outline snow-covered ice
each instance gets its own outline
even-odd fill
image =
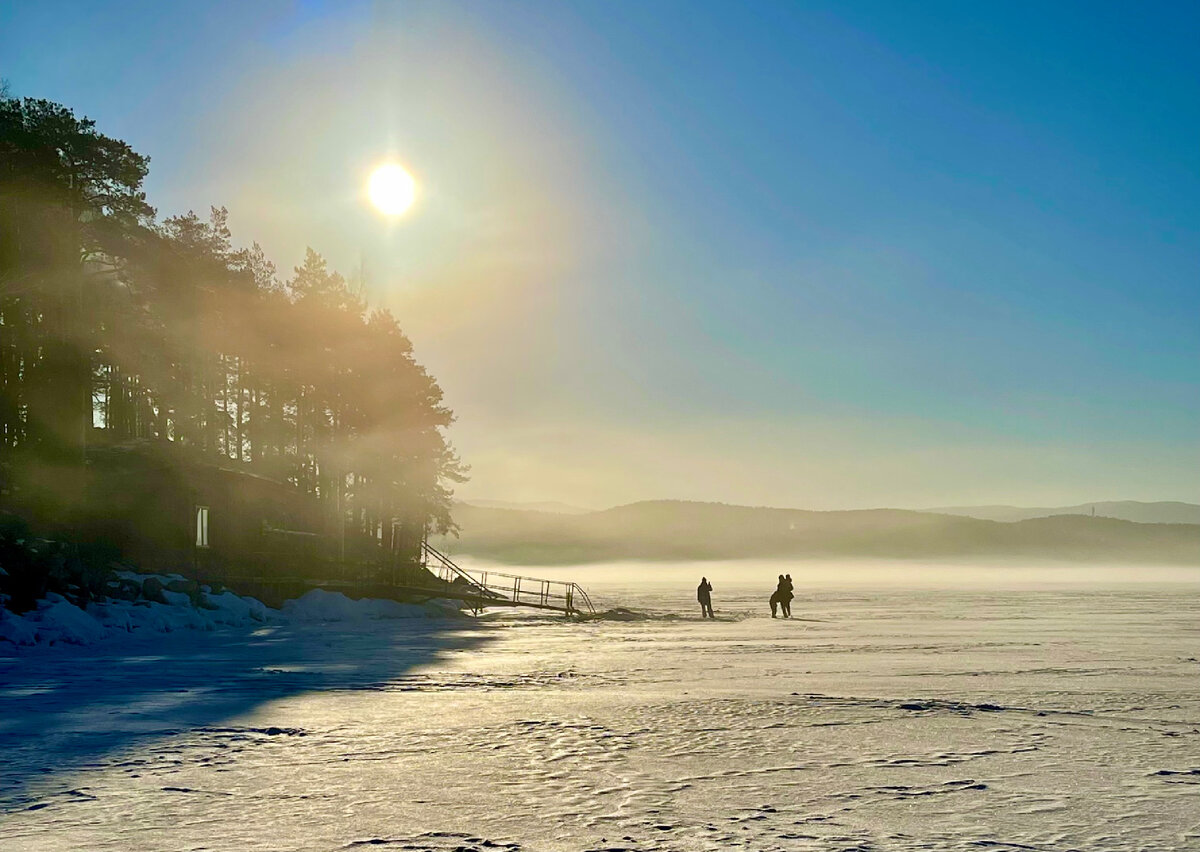
[[[762,583],[703,564],[673,574],[658,567],[659,585],[607,580],[604,568],[569,569],[602,603],[642,614],[580,623],[501,612],[481,618],[280,618],[199,632],[138,633],[92,645],[0,649],[0,849],[447,850],[1165,850],[1200,849],[1200,578],[1110,583],[1090,569],[1068,569],[1018,582],[960,584],[970,569],[943,572],[941,582],[852,582],[851,568],[830,579],[791,565],[799,592],[792,621],[771,620],[765,603],[776,566],[757,567]],[[701,622],[692,590],[702,573],[714,580],[718,621]],[[317,600],[312,610],[334,613],[342,604]]]

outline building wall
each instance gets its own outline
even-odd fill
[[[86,515],[93,532],[119,546],[125,558],[144,570],[182,573],[202,580],[229,583],[239,578],[277,579],[302,577],[309,580],[370,580],[390,574],[397,565],[419,562],[423,529],[415,524],[390,524],[382,540],[371,538],[343,543],[326,531],[337,522],[328,516],[326,505],[286,484],[244,472],[138,453],[103,454],[89,465]],[[196,508],[208,507],[208,547],[196,546]]]

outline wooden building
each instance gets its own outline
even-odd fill
[[[257,474],[232,461],[222,465],[163,442],[129,441],[89,448],[84,514],[90,534],[117,546],[124,559],[142,570],[183,573],[201,581],[234,584],[248,580],[302,580],[308,583],[386,581],[420,564],[424,535],[423,522],[407,523],[398,518],[378,527],[375,536],[346,535],[344,521],[330,504],[299,491],[291,484]]]

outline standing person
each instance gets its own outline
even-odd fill
[[[793,591],[794,587],[789,573],[780,580],[780,604],[783,618],[791,618],[791,602],[794,596]]]
[[[779,575],[777,588],[772,594],[769,600],[772,616],[772,618],[776,618],[779,605],[783,603],[784,597],[785,580],[784,575]]]
[[[697,599],[701,606],[702,610],[702,619],[706,617],[716,619],[712,608],[711,599],[712,585],[708,582],[706,577],[703,577],[697,589]]]

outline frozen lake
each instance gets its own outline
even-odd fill
[[[1200,848],[1200,579],[1153,571],[914,569],[897,565],[819,573],[796,566],[704,565],[613,570],[599,567],[539,572],[578,579],[600,603],[637,609],[643,618],[583,623],[501,613],[478,619],[413,619],[180,634],[74,650],[0,651],[0,848],[7,850],[809,850],[1177,850]],[[787,570],[796,578],[795,620],[771,620],[765,603],[776,573]],[[702,622],[693,594],[702,573],[713,579],[717,622]],[[653,569],[654,584],[633,580]]]

